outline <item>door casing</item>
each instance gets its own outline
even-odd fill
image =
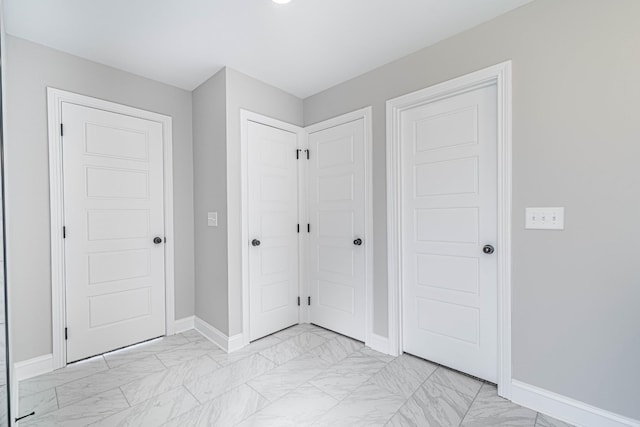
[[[78,105],[157,122],[162,124],[164,175],[163,173],[165,231],[166,242],[164,246],[165,266],[165,335],[172,335],[175,330],[174,252],[173,195],[172,118],[168,116],[54,88],[47,87],[48,119],[49,159],[51,246],[52,302],[52,336],[53,352],[52,369],[64,368],[67,362],[65,336],[65,315],[66,311],[65,290],[65,273],[64,269],[65,255],[63,235],[64,217],[62,143],[61,128],[62,122],[62,103],[66,102]]]
[[[403,247],[402,236],[402,168],[400,124],[400,118],[403,111],[477,88],[495,84],[497,88],[497,190],[498,199],[497,214],[498,227],[497,234],[498,328],[498,376],[498,393],[507,399],[511,397],[511,254],[512,130],[512,103],[511,60],[497,65],[387,101],[387,135],[386,148],[387,182],[387,231],[389,340],[387,354],[398,355],[403,352],[402,333],[403,329],[402,320]]]
[[[366,338],[366,344],[374,349],[386,352],[387,348],[378,344],[384,340],[373,333],[372,311],[373,307],[373,290],[372,286],[373,270],[373,216],[372,193],[372,148],[371,107],[366,107],[304,128],[243,109],[240,112],[241,140],[241,189],[242,197],[240,214],[242,233],[242,308],[243,315],[242,334],[243,345],[249,345],[249,326],[250,322],[249,297],[249,267],[248,198],[248,136],[247,125],[251,121],[293,132],[298,134],[300,144],[299,149],[304,150],[308,149],[308,133],[336,126],[359,119],[364,119],[365,131],[365,192],[366,220],[364,240],[368,242],[366,246],[365,265],[366,308],[365,312]],[[310,315],[309,307],[306,303],[306,298],[309,294],[308,285],[308,273],[305,262],[300,262],[299,268],[301,305],[299,315],[299,323],[309,323]],[[306,190],[308,182],[305,169],[300,162],[298,171],[299,183],[299,221],[301,225],[308,223],[308,212],[306,201]],[[300,232],[299,259],[304,261],[309,254],[305,251],[308,241],[308,234]]]

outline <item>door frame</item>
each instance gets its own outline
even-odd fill
[[[172,335],[175,331],[174,233],[173,194],[172,117],[83,95],[50,87],[47,87],[48,129],[49,157],[51,266],[52,292],[52,366],[54,370],[66,366],[67,360],[65,337],[66,302],[65,293],[66,284],[65,269],[65,250],[63,236],[64,214],[64,201],[63,192],[64,186],[61,127],[62,123],[62,104],[65,102],[156,122],[162,125],[163,132],[164,214],[166,242],[164,246],[165,264],[165,335]]]
[[[372,155],[373,151],[372,142],[372,106],[363,108],[304,127],[306,138],[305,144],[308,149],[308,138],[309,134],[327,129],[362,119],[364,127],[364,144],[365,156],[364,160],[365,176],[364,182],[365,186],[365,223],[363,240],[365,241],[365,344],[373,349],[380,350],[379,342],[380,340],[373,330],[373,253],[374,245],[373,220],[373,162]],[[304,284],[309,285],[309,277],[305,276]],[[305,206],[306,219],[308,222],[308,207]],[[310,310],[307,310],[307,318],[310,319]]]
[[[248,127],[249,121],[291,132],[296,134],[298,139],[298,148],[302,148],[304,137],[304,128],[240,108],[240,126],[241,144],[240,148],[241,162],[240,168],[241,186],[241,209],[240,213],[241,223],[241,271],[242,293],[242,346],[248,345],[250,341],[250,297],[249,264],[249,230],[248,195],[249,169],[248,164],[249,152]],[[301,203],[300,182],[300,168],[298,164],[298,217],[300,222]],[[301,267],[299,263],[298,275],[299,281],[299,295],[302,290],[302,282]],[[303,317],[300,305],[298,316],[298,323]],[[298,252],[300,258],[301,243],[300,234]],[[232,351],[240,347],[239,345],[230,351]],[[292,156],[296,153],[291,152]]]
[[[512,179],[512,65],[511,60],[387,101],[386,105],[387,121],[386,155],[387,175],[387,228],[389,340],[389,354],[398,355],[403,352],[403,324],[402,272],[403,258],[402,225],[403,212],[401,191],[403,171],[401,152],[401,138],[400,119],[403,111],[472,90],[495,84],[497,88],[497,219],[498,223],[497,240],[497,249],[498,323],[497,339],[498,343],[497,364],[498,392],[502,397],[510,398],[512,373],[511,358],[511,265]]]

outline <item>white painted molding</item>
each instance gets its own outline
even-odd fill
[[[230,337],[220,331],[216,328],[205,321],[195,316],[194,323],[195,329],[212,342],[223,350],[228,353],[238,350],[246,345],[243,335],[240,334]]]
[[[66,102],[161,123],[163,131],[164,174],[163,179],[164,190],[165,246],[165,333],[171,336],[174,332],[175,313],[174,242],[173,193],[172,121],[172,117],[50,87],[47,87],[48,121],[49,159],[51,246],[52,303],[52,326],[53,368],[57,369],[66,366],[66,346],[64,336],[66,305],[65,297],[64,246],[62,235],[62,228],[64,221],[62,151],[62,138],[59,131],[62,120],[62,104]]]
[[[370,333],[367,337],[365,344],[368,347],[374,350],[384,354],[391,354],[390,351],[389,340],[387,337],[383,337],[374,333]]]
[[[249,122],[254,122],[280,129],[288,131],[297,135],[298,139],[298,147],[303,140],[304,132],[301,127],[243,109],[240,109],[240,132],[241,142],[240,151],[241,163],[240,167],[241,187],[241,212],[228,212],[228,216],[235,215],[239,215],[241,219],[241,261],[242,305],[242,315],[243,321],[241,334],[244,340],[244,345],[248,345],[250,341],[250,308],[249,259],[248,210],[248,137],[248,126]],[[235,268],[235,265],[230,265],[229,268]]]
[[[375,335],[373,331],[373,308],[374,304],[373,295],[374,236],[373,227],[373,161],[372,157],[373,149],[372,114],[372,107],[370,106],[357,110],[313,124],[304,128],[305,136],[307,142],[310,134],[358,120],[363,120],[364,134],[364,157],[365,179],[365,223],[364,228],[365,258],[365,342],[377,342],[380,337]],[[388,344],[382,352],[388,354]],[[305,260],[303,252],[300,259]],[[308,277],[305,277],[305,283],[308,283]],[[309,183],[305,179],[305,185]]]
[[[636,420],[613,413],[593,406],[577,400],[519,381],[513,379],[511,388],[512,396],[511,400],[515,403],[550,416],[562,421],[575,425],[577,427],[590,427],[594,426],[603,427],[640,427],[640,420]]]
[[[181,333],[195,328],[195,316],[189,316],[184,318],[176,320],[174,323],[173,334]]]
[[[238,350],[239,350],[245,346],[244,338],[243,334],[237,334],[228,338],[227,352],[232,353]]]
[[[392,355],[398,355],[403,351],[402,336],[402,247],[402,179],[400,118],[403,111],[477,88],[493,84],[497,86],[498,130],[497,134],[498,202],[498,246],[500,250],[496,251],[498,275],[498,393],[505,398],[511,398],[511,213],[512,147],[512,95],[511,60],[503,63],[457,78],[387,101],[387,130],[386,153],[387,179],[387,227],[389,342]]]
[[[14,363],[14,374],[16,381],[21,381],[54,371],[53,360],[53,354],[47,354],[45,355],[23,361]],[[16,394],[17,389],[11,390]]]

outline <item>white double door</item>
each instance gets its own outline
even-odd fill
[[[492,85],[404,110],[400,117],[402,169],[402,205],[403,349],[407,352],[493,382],[497,381],[497,260],[493,252],[497,239],[497,128],[496,85]]]
[[[335,125],[316,125],[313,132],[307,133],[301,129],[297,132],[251,121],[247,123],[248,161],[248,254],[250,341],[299,323],[302,309],[308,309],[310,322],[363,341],[365,334],[365,218],[364,119]]]
[[[66,299],[67,363],[139,342],[165,334],[165,293],[163,147],[162,127],[161,123],[64,102],[62,106],[64,199]]]

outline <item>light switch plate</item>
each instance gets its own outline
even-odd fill
[[[531,208],[526,208],[526,216],[525,229],[539,229],[560,230],[564,230],[564,207],[533,207]]]
[[[207,225],[211,227],[217,227],[218,225],[218,223],[217,212],[208,212],[208,216],[207,217],[208,223]]]

